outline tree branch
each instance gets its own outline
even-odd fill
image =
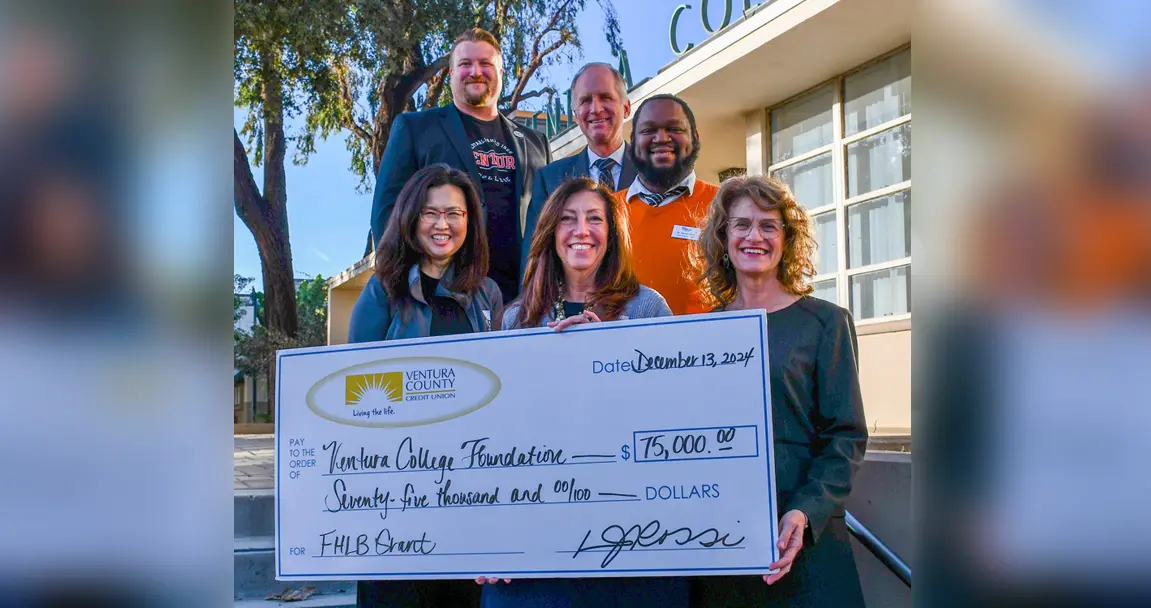
[[[511,95],[508,110],[510,112],[514,112],[518,106],[519,102],[523,100],[523,90],[535,72],[542,64],[543,58],[562,47],[569,41],[570,35],[566,32],[560,34],[560,39],[545,49],[541,52],[536,52],[524,70]]]
[[[566,34],[561,34],[560,40],[559,40],[545,49],[539,54],[538,58],[530,64],[533,67],[538,68],[544,57],[553,52],[554,52],[566,44],[570,39],[570,35]]]
[[[445,84],[449,81],[448,69],[446,68],[441,71],[429,81],[427,94],[423,105],[423,109],[429,109],[435,107],[434,105],[441,95]]]
[[[237,214],[250,230],[259,220],[263,203],[243,144],[234,127],[234,204]]]
[[[547,34],[552,31],[559,31],[556,27],[560,17],[572,0],[566,0],[563,4],[556,8],[549,21],[547,27],[538,34],[533,42],[533,57],[546,55],[547,51],[541,55],[539,51],[539,45]]]
[[[259,60],[263,83],[261,94],[264,143],[264,177],[263,197],[268,205],[280,208],[285,207],[287,198],[285,169],[286,143],[283,120],[284,116],[284,87],[281,73],[276,66],[276,57],[273,51],[261,52]]]
[[[522,102],[526,100],[547,95],[555,95],[556,93],[555,89],[551,87],[544,87],[544,88],[521,94],[518,101]],[[499,100],[499,104],[503,104],[511,101],[512,97],[511,95],[503,97]]]
[[[356,121],[354,113],[355,102],[352,95],[346,66],[334,70],[341,100],[345,108],[345,112],[341,112],[339,121],[341,126],[351,131],[366,142],[372,142],[371,127]]]
[[[419,84],[427,81],[440,72],[449,67],[450,54],[445,54],[423,68],[413,76]],[[445,80],[447,79],[445,74]]]
[[[500,29],[500,34],[495,37],[502,43],[503,39],[502,33],[503,33],[504,26],[508,21],[508,15],[512,4],[511,0],[505,0],[502,6],[502,8],[498,9],[498,14],[496,15],[499,31]]]
[[[557,27],[560,18],[572,0],[565,0],[565,2],[556,8],[544,29],[537,34],[532,43],[532,57],[525,67],[517,82],[515,87],[509,97],[508,112],[515,112],[519,103],[524,99],[523,92],[534,73],[542,64],[544,57],[564,46],[571,38],[570,34]],[[546,35],[553,31],[559,32],[560,36],[557,41],[541,51],[539,47]]]

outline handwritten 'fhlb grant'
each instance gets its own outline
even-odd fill
[[[307,349],[297,358],[281,356],[277,461],[277,570],[279,580],[469,578],[483,574],[523,578],[556,577],[739,574],[762,572],[776,558],[765,321],[761,314],[730,314],[652,322],[622,322],[561,334],[525,331],[474,338],[405,341],[378,347]],[[364,403],[362,386],[393,386],[387,379],[427,369],[443,370],[419,380],[440,383],[388,392],[396,414],[360,422],[351,412]],[[408,402],[407,396],[427,390],[453,390],[455,400]],[[345,396],[341,382],[357,390]]]

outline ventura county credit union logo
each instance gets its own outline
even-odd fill
[[[333,372],[314,384],[307,394],[306,401],[312,411],[329,420],[343,424],[373,427],[399,427],[432,424],[468,414],[490,403],[502,388],[499,378],[487,368],[468,361],[436,357],[417,357],[381,360],[356,365]]]
[[[403,372],[384,372],[386,373],[362,374],[349,375],[345,379],[345,404],[349,406],[370,406],[374,404],[383,404],[403,401]]]

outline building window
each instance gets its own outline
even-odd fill
[[[771,162],[768,172],[788,184],[800,204],[811,214],[818,248],[813,295],[849,308],[857,321],[879,321],[910,316],[911,134],[911,89],[910,48],[905,48],[854,70],[769,110]]]

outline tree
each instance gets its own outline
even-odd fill
[[[248,118],[241,131],[246,137],[255,166],[263,165],[263,189],[258,188],[244,143],[234,129],[234,203],[236,212],[255,239],[260,257],[264,291],[257,304],[259,327],[250,338],[237,346],[237,363],[243,362],[246,372],[266,375],[271,398],[274,385],[274,349],[295,339],[299,326],[288,219],[285,167],[288,139],[285,133],[285,120],[297,116],[303,108],[335,90],[330,68],[349,36],[346,31],[348,6],[345,2],[280,2],[276,0],[234,0],[234,104],[248,109]],[[303,164],[311,150],[311,140],[296,138],[297,152],[293,162]]]
[[[234,203],[237,214],[252,233],[260,256],[263,284],[266,295],[265,317],[267,327],[293,337],[298,330],[294,278],[288,221],[285,170],[286,153],[289,140],[285,133],[285,120],[300,114],[301,109],[334,90],[330,67],[347,39],[347,4],[342,2],[283,2],[268,0],[235,0],[234,37],[234,67],[235,105],[248,108],[247,120],[240,133],[234,132]],[[255,166],[263,165],[263,189],[257,186],[241,134],[246,136]],[[311,141],[297,139],[296,163],[303,163],[311,149]]]
[[[471,27],[485,27],[501,41],[505,67],[504,95],[498,103],[504,112],[514,112],[524,100],[557,94],[555,87],[543,86],[532,90],[530,85],[541,68],[571,59],[581,46],[574,19],[586,7],[586,0],[417,0],[401,2],[379,0],[354,2],[347,30],[351,37],[341,47],[345,52],[332,56],[331,72],[337,91],[314,97],[318,103],[308,106],[302,140],[310,146],[317,134],[324,138],[339,130],[347,131],[352,171],[360,177],[360,190],[366,190],[378,171],[394,119],[404,111],[432,108],[450,102],[448,55],[456,35]],[[622,47],[618,22],[611,0],[595,0],[605,13],[605,31],[615,54]]]

